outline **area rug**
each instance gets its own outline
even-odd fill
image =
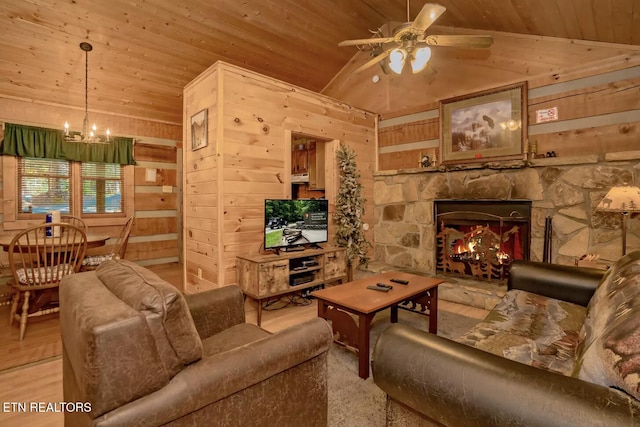
[[[354,352],[334,343],[328,354],[328,426],[333,427],[385,427],[385,414],[386,394],[375,385],[371,376],[366,381],[358,377],[357,356]],[[458,338],[477,324],[480,320],[441,310],[438,314],[438,335],[451,339]],[[399,310],[399,323],[415,327],[424,330],[428,330],[428,317],[403,310]],[[390,326],[388,310],[375,316],[372,325],[370,342],[372,351],[377,339],[382,332]]]

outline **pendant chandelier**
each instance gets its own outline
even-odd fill
[[[105,142],[109,142],[110,138],[110,129],[106,129],[105,135],[97,135],[97,128],[95,122],[89,129],[88,102],[88,52],[92,51],[93,48],[91,44],[83,41],[79,46],[85,53],[85,108],[83,124],[81,133],[76,131],[70,131],[68,121],[65,121],[64,126],[64,136],[66,141],[82,142],[86,143]]]

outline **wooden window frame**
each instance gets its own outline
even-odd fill
[[[21,204],[21,195],[23,191],[30,191],[30,189],[25,189],[23,186],[25,178],[39,178],[39,181],[46,180],[49,194],[52,189],[59,189],[63,182],[66,181],[69,190],[73,184],[73,174],[72,165],[69,161],[57,159],[33,158],[21,158],[17,160],[17,176],[20,178],[16,180],[17,189],[16,194],[16,211],[18,219],[28,219],[33,218],[33,213],[25,210],[27,207]],[[72,211],[74,199],[61,193],[62,198],[67,198],[68,207],[70,212]],[[37,170],[30,169],[21,163],[32,162],[31,165],[38,165]],[[66,174],[60,172],[57,167],[53,167],[54,164],[66,168]],[[37,204],[43,200],[39,199],[36,203],[35,199],[31,202]],[[46,166],[48,171],[40,170]]]
[[[78,198],[74,199],[74,202],[78,201],[82,204],[77,211],[86,223],[87,218],[111,217],[124,215],[121,213],[108,213],[104,212],[98,213],[84,213],[83,211],[84,207],[82,197],[83,181],[96,181],[96,188],[97,192],[100,191],[100,186],[104,192],[107,180],[112,180],[114,179],[98,178],[88,178],[82,175],[82,167],[83,163],[79,162],[74,162],[78,172],[80,174],[79,185]],[[119,181],[121,182],[121,192],[125,193],[125,165],[120,165],[120,177]],[[124,206],[123,212],[126,212],[128,201],[123,193],[120,198]],[[96,209],[98,206],[99,200],[96,193]],[[73,172],[77,171],[74,167]]]
[[[91,214],[83,216],[81,202],[82,192],[80,162],[71,161],[72,173],[71,183],[73,204],[71,215],[81,217],[89,227],[124,225],[128,218],[134,215],[135,165],[122,165],[123,183],[123,196],[125,212],[117,214]],[[3,202],[2,206],[3,218],[3,229],[8,230],[20,230],[39,223],[43,221],[45,215],[33,214],[26,214],[29,218],[25,218],[18,214],[17,209],[18,186],[17,181],[18,158],[11,156],[2,156],[3,182]]]

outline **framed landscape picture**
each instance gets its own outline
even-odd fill
[[[207,109],[205,109],[200,111],[191,117],[191,139],[192,151],[208,146],[207,115]]]
[[[442,164],[450,164],[496,160],[523,159],[527,128],[527,87],[526,82],[515,84],[444,100],[440,102],[440,158]]]

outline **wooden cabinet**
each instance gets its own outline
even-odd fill
[[[319,143],[314,143],[312,147],[309,151],[309,188],[312,190],[325,190],[325,150],[326,144],[321,142]]]
[[[292,175],[304,174],[308,174],[308,188],[315,191],[325,189],[325,157],[326,143],[321,141],[306,141],[305,143],[299,144],[295,143],[292,147],[291,171]]]
[[[238,284],[246,296],[258,301],[258,326],[261,322],[262,300],[299,291],[330,282],[346,279],[346,256],[344,248],[328,247],[321,249],[309,249],[297,252],[248,256],[237,256]]]
[[[305,149],[300,150],[297,146],[292,152],[292,169],[291,174],[309,173],[309,150]]]
[[[329,281],[343,278],[347,276],[347,271],[346,254],[344,250],[330,252],[324,254],[324,280]]]
[[[287,282],[289,275],[289,262],[287,260],[258,264],[258,272],[257,276],[258,292],[260,294],[275,294],[287,290],[288,286]]]

